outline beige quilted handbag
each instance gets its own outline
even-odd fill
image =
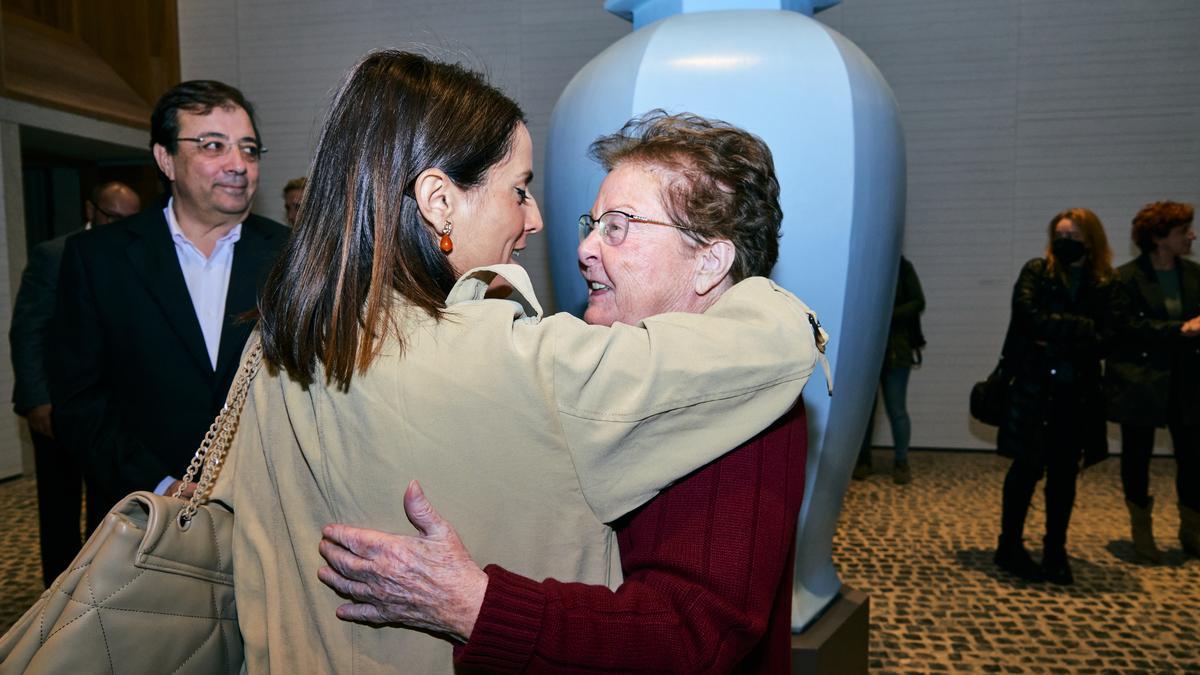
[[[231,551],[233,515],[224,505],[206,500],[230,446],[251,380],[260,368],[262,351],[256,333],[226,401],[182,479],[190,483],[200,471],[198,486],[190,501],[144,492],[134,492],[115,505],[68,568],[0,640],[0,674],[133,673],[211,674],[239,672],[244,658],[235,605]]]

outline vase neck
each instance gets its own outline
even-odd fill
[[[635,30],[649,23],[677,14],[725,10],[778,10],[795,11],[811,17],[815,12],[837,5],[841,0],[605,0],[604,6],[606,10],[624,19],[632,22]]]

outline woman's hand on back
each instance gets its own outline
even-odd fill
[[[447,635],[464,642],[469,638],[483,600],[488,581],[487,575],[471,558],[452,525],[441,517],[426,498],[418,483],[412,480],[404,496],[405,513],[420,535],[406,536],[338,524],[325,525],[319,550],[329,565],[317,571],[321,581],[352,601],[339,607],[336,614],[340,619],[374,625],[399,624]]]

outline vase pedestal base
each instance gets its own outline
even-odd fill
[[[810,624],[804,632],[792,636],[792,674],[843,675],[867,674],[868,670],[869,642],[869,597],[863,592],[843,586],[840,593],[822,615]]]

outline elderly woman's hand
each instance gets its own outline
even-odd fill
[[[319,550],[329,565],[318,570],[319,580],[353,601],[336,609],[340,619],[377,625],[395,623],[444,634],[465,642],[469,637],[480,609],[489,578],[472,559],[452,526],[440,516],[427,499],[416,481],[411,481],[404,497],[405,513],[421,536],[405,536],[337,524],[324,526]]]

